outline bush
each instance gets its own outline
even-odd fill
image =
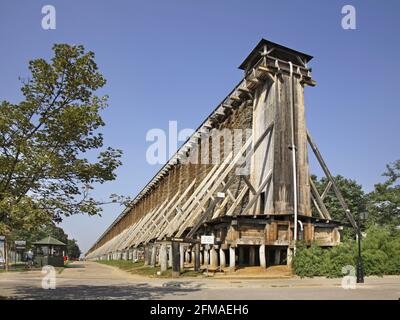
[[[358,253],[357,246],[357,242],[353,240],[348,240],[335,247],[327,249],[323,249],[314,244],[310,247],[300,244],[293,262],[294,273],[301,277],[325,276],[328,277],[343,277],[342,268],[347,265],[352,266],[356,268]],[[372,226],[367,230],[366,235],[362,242],[362,251],[365,271],[365,275],[400,274],[400,232],[391,230],[384,227]]]
[[[325,250],[324,263],[322,267],[323,271],[323,275],[330,278],[343,276],[342,269],[343,267],[348,265],[352,266],[356,266],[356,261],[355,256],[356,256],[354,243],[351,241],[349,241],[333,248]]]
[[[373,250],[370,249],[363,251],[364,273],[366,276],[371,275],[377,275],[381,276],[388,273],[389,270],[387,268],[388,256],[383,251],[379,250]]]
[[[302,277],[308,277],[319,276],[321,271],[321,267],[323,264],[323,249],[322,249],[316,245],[313,245],[309,248],[303,245],[299,245],[297,250],[296,257],[293,262],[294,272],[298,275]]]

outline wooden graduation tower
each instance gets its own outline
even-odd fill
[[[340,225],[332,219],[324,203],[324,198],[328,192],[334,192],[353,226],[357,227],[331,174],[306,127],[304,101],[304,86],[315,86],[308,63],[313,57],[303,53],[266,40],[262,39],[240,66],[245,76],[232,91],[217,107],[196,131],[141,192],[132,203],[114,222],[87,253],[89,259],[143,259],[150,265],[160,264],[163,271],[170,265],[176,271],[192,263],[197,271],[205,264],[213,268],[228,268],[234,270],[237,265],[258,265],[262,267],[278,264],[290,264],[298,239],[310,244],[314,242],[322,246],[334,246],[340,242]],[[230,142],[210,139],[209,134],[217,129],[250,129],[251,135],[243,138],[243,144],[237,152],[231,151],[216,163],[208,164],[188,161],[188,157],[201,157],[201,151],[214,149]],[[330,182],[320,195],[310,177],[308,155],[308,145],[315,155]],[[213,246],[205,246],[198,242],[201,235],[214,235],[216,240]]]

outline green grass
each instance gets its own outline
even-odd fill
[[[145,266],[143,261],[134,262],[123,260],[112,260],[110,261],[96,261],[99,263],[111,266],[117,267],[120,269],[133,274],[141,275],[150,277],[154,277],[165,278],[172,277],[172,269],[170,268],[166,271],[157,276],[157,272],[160,272],[160,267]],[[201,273],[195,272],[190,270],[186,270],[180,274],[184,277],[198,277],[202,276]]]
[[[9,265],[8,273],[9,272],[17,272],[30,271],[28,270],[30,269],[26,268],[25,263],[16,263],[18,264],[13,263]],[[4,267],[4,265],[2,265],[0,271],[1,272],[5,272]]]
[[[36,271],[41,270],[41,268],[36,266],[36,267],[29,268],[27,267],[25,262],[18,262],[17,264],[13,263],[9,265],[8,273],[9,272],[17,272]],[[65,268],[70,268],[72,267],[68,265],[72,262],[70,261],[68,261],[64,263],[64,267],[57,267],[55,268],[57,273],[59,274],[63,272]],[[4,266],[1,266],[0,273],[5,272],[7,272],[4,270]]]

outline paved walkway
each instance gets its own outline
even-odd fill
[[[341,286],[341,279],[327,279],[323,278],[303,279],[294,278],[288,279],[221,279],[187,278],[179,279],[149,278],[127,273],[116,268],[94,262],[76,262],[59,274],[57,274],[56,289],[52,290],[42,289],[41,285],[43,274],[39,271],[0,273],[0,298],[35,299],[188,299],[238,299],[242,300],[251,299],[396,299],[400,299],[400,276],[380,277],[368,277],[364,285],[357,285],[356,289],[345,290]]]

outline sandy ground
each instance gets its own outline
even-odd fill
[[[368,277],[363,285],[357,285],[355,289],[342,289],[341,284],[342,279],[327,279],[323,278],[301,279],[294,277],[281,279],[241,277],[224,279],[225,278],[184,278],[180,279],[150,278],[130,274],[116,268],[93,262],[76,262],[56,276],[56,289],[42,289],[42,279],[45,275],[37,271],[0,273],[0,297],[18,299],[181,299],[237,299],[241,300],[252,299],[389,299],[399,300],[400,296],[400,276],[376,277]]]

